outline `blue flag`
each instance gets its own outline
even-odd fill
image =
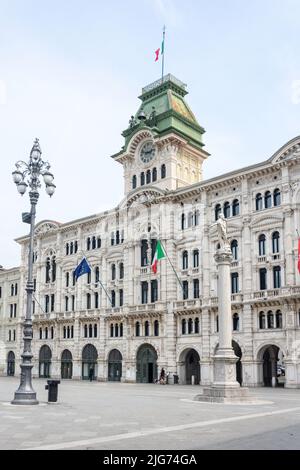
[[[91,269],[85,257],[84,257],[80,263],[75,269],[74,272],[74,276],[76,280],[82,275],[91,272]]]

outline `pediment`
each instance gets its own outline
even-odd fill
[[[49,220],[45,220],[40,222],[35,226],[35,232],[34,230],[35,235],[41,235],[48,234],[48,233],[56,231],[59,227],[61,225],[57,222]]]
[[[273,226],[277,225],[281,225],[283,222],[283,218],[282,216],[274,215],[265,215],[261,215],[253,218],[253,219],[250,224],[250,227],[255,229],[256,228],[265,227],[269,225]]]
[[[155,201],[155,199],[164,195],[164,191],[159,189],[159,188],[148,186],[146,190],[139,189],[133,193],[129,194],[128,197],[124,198],[120,204],[120,209],[137,207],[139,206],[148,204]]]
[[[292,160],[300,158],[300,135],[292,139],[291,139],[291,140],[281,147],[278,151],[273,154],[269,161],[274,164],[279,162],[284,161]]]

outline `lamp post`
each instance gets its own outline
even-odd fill
[[[42,160],[41,155],[41,151],[38,139],[35,139],[30,155],[29,162],[19,161],[16,164],[16,170],[12,172],[14,182],[17,186],[18,192],[23,196],[28,186],[30,188],[29,195],[31,206],[31,212],[22,214],[23,221],[30,224],[30,234],[28,264],[28,277],[26,285],[27,299],[25,320],[23,325],[24,343],[22,358],[20,379],[20,383],[19,387],[16,391],[12,404],[29,405],[39,404],[36,398],[36,393],[32,386],[32,358],[31,345],[33,333],[32,324],[32,300],[34,288],[33,277],[33,249],[36,208],[39,196],[39,188],[41,187],[40,176],[43,176],[47,194],[51,197],[56,189],[53,183],[54,176],[49,172],[50,164]]]

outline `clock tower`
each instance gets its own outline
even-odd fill
[[[202,135],[205,131],[199,124],[184,98],[187,93],[185,84],[170,74],[143,88],[140,98],[142,102],[136,114],[131,117],[128,128],[121,133],[125,139],[125,143],[120,152],[111,157],[124,166],[125,195],[150,188],[156,187],[162,190],[172,190],[201,181],[202,177],[202,163],[209,155],[203,148]]]

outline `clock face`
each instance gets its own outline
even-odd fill
[[[148,163],[154,158],[155,154],[155,148],[153,143],[151,142],[153,141],[148,141],[144,143],[140,151],[140,158],[143,163]]]

